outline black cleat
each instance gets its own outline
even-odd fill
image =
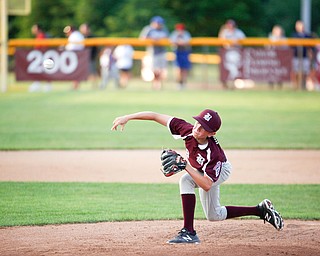
[[[189,243],[199,244],[200,243],[200,239],[198,237],[196,233],[196,231],[192,232],[189,232],[187,229],[183,228],[174,239],[166,241],[168,242],[166,243],[172,244]]]
[[[283,220],[281,216],[275,209],[273,205],[270,200],[266,199],[265,199],[257,206],[261,213],[260,218],[264,220],[264,224],[266,221],[268,222],[272,225],[279,231],[283,229],[284,225],[284,224]]]

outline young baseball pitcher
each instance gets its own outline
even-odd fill
[[[198,116],[194,116],[195,124],[193,125],[182,119],[167,115],[154,112],[140,112],[122,116],[116,118],[113,122],[112,130],[117,130],[118,126],[123,130],[127,122],[131,120],[151,120],[167,127],[174,138],[184,140],[186,149],[186,160],[179,154],[173,150],[163,150],[161,157],[163,174],[168,177],[180,171],[185,170],[186,172],[181,178],[179,183],[184,221],[183,227],[176,237],[166,242],[171,244],[182,243],[201,243],[194,228],[194,214],[196,201],[195,188],[199,188],[199,193],[201,202],[206,218],[210,221],[219,221],[231,218],[253,215],[257,216],[273,225],[277,230],[281,230],[284,225],[282,217],[275,209],[270,200],[265,199],[256,206],[221,206],[219,201],[220,185],[229,178],[232,167],[218,141],[215,136],[221,125],[221,120],[219,114],[215,111],[208,109],[204,109]]]

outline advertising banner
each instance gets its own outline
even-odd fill
[[[250,79],[255,81],[270,82],[279,82],[290,81],[290,75],[292,68],[293,51],[289,48],[282,49],[270,48],[251,48],[233,48],[227,49],[221,48],[220,53],[221,60],[220,67],[220,77],[221,81],[232,81],[236,79]]]
[[[69,81],[75,80],[79,81],[87,79],[89,72],[89,49],[81,51],[71,51],[52,49],[17,49],[15,53],[15,73],[17,81]],[[52,59],[54,63],[53,67],[49,69],[44,68],[43,63],[45,59]]]

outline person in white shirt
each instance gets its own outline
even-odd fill
[[[84,45],[84,41],[85,39],[83,35],[77,30],[72,26],[66,26],[63,31],[68,38],[68,43],[65,47],[66,50],[71,51],[79,51],[84,50],[85,46]],[[73,89],[75,90],[79,89],[80,81],[76,80],[74,81],[73,82]]]
[[[72,26],[66,26],[63,31],[68,38],[68,43],[65,48],[66,50],[75,51],[83,50],[84,49],[84,45],[83,42],[85,39],[82,33],[81,33]]]
[[[118,88],[120,87],[119,71],[116,65],[116,60],[114,56],[114,49],[116,49],[112,46],[110,46],[104,48],[101,53],[99,59],[100,66],[101,80],[99,87],[102,90],[104,90],[109,82],[113,79],[115,84],[115,87]]]
[[[115,49],[113,53],[113,57],[115,58],[117,67],[120,72],[120,87],[125,88],[127,85],[130,78],[131,72],[130,72],[133,66],[133,58],[134,50],[132,46],[130,45],[118,45]]]

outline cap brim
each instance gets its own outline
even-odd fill
[[[193,118],[199,122],[204,129],[208,132],[214,132],[214,130],[213,130],[204,122],[202,118],[198,116],[194,116]]]

